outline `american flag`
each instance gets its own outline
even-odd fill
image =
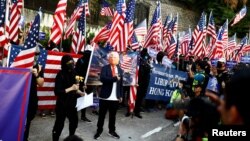
[[[139,44],[136,36],[134,32],[131,38],[131,42],[130,47],[134,50],[139,49]]]
[[[225,31],[225,27],[223,26],[222,26],[219,31],[215,45],[212,51],[212,54],[210,58],[213,59],[218,59],[222,57],[223,57],[224,53],[223,42],[223,36]]]
[[[61,40],[64,26],[66,11],[67,4],[67,0],[60,0],[58,3],[57,8],[54,15],[53,20],[54,23],[51,29],[51,33],[49,43],[52,42],[57,45],[58,45]]]
[[[85,41],[85,26],[86,18],[85,11],[83,11],[79,20],[77,29],[73,36],[72,40],[71,51],[71,52],[76,54],[80,52],[83,52],[84,51]]]
[[[228,44],[228,18],[225,23],[223,25],[224,33],[222,38],[223,44],[223,49],[226,48],[227,48]]]
[[[132,64],[133,58],[130,56],[132,55],[126,54],[122,56],[120,65],[122,70],[125,72],[130,73],[131,73],[132,69]]]
[[[54,93],[55,79],[55,78],[57,74],[61,68],[61,58],[67,53],[51,51],[45,50],[45,48],[40,48],[40,53],[38,59],[38,65],[39,63],[42,67],[44,71],[44,83],[42,87],[38,87],[38,99],[39,97],[38,108],[41,109],[55,109],[56,97]],[[77,59],[81,57],[80,55],[72,54],[70,54],[73,58],[76,63]]]
[[[11,0],[6,0],[7,3],[6,8],[6,12],[5,16],[6,14],[5,19],[5,34],[7,39],[9,40],[9,34],[10,30],[9,32],[10,28],[9,30],[10,24],[10,12],[11,8],[10,10],[11,6]]]
[[[124,38],[125,42],[124,46],[127,47],[128,45],[128,41],[129,43],[134,32],[133,23],[134,18],[135,6],[135,0],[130,0],[128,4],[128,8],[126,10],[126,17],[124,23],[124,32],[125,36],[124,34],[125,40]]]
[[[75,10],[74,10],[72,15],[71,16],[67,26],[65,30],[64,40],[65,39],[67,39],[72,33],[74,29],[74,27],[76,20],[78,20],[80,17],[83,10],[83,5],[82,0],[80,0]]]
[[[167,36],[168,26],[171,21],[171,17],[169,14],[166,18],[165,23],[164,21],[163,32],[163,38],[166,38]]]
[[[232,24],[230,25],[232,26],[236,24],[243,18],[244,18],[245,14],[246,16],[247,11],[247,7],[245,6],[238,12],[240,13],[237,13],[234,19]]]
[[[101,41],[107,41],[109,37],[110,31],[112,24],[112,22],[110,22],[106,24],[99,32],[93,39],[93,42],[97,43]]]
[[[178,28],[178,13],[177,15],[174,19],[175,23],[174,21],[173,34],[175,34],[177,32]]]
[[[161,37],[160,33],[161,27],[161,21],[160,8],[160,4],[159,2],[154,12],[153,18],[151,22],[151,26],[149,30],[145,40],[144,47],[149,47],[156,48],[158,47],[160,43],[159,44],[159,40]]]
[[[232,56],[233,60],[239,62],[244,52],[245,47],[249,47],[247,46],[248,38],[246,35],[241,41],[239,45],[237,46],[237,50],[235,50],[234,54]]]
[[[138,39],[140,45],[143,46],[145,41],[145,36],[147,33],[147,22],[145,18],[141,23],[138,24],[134,30],[135,33]]]
[[[40,14],[37,14],[28,35],[27,39],[25,40],[24,45],[23,47],[17,46],[13,46],[11,47],[8,59],[9,59],[9,65],[7,65],[11,67],[24,68],[32,68],[33,66],[34,59],[37,42],[39,38],[40,19]]]
[[[147,33],[147,22],[145,18],[141,23],[138,24],[134,30],[135,33],[137,37],[140,36],[144,37]]]
[[[130,73],[132,80],[129,85],[130,85],[130,94],[128,102],[129,107],[129,111],[132,112],[133,112],[135,106],[135,102],[136,98],[137,88],[138,74],[139,66],[137,61],[138,59],[138,52],[127,52],[127,54],[123,55],[121,61],[121,68],[126,72]]]
[[[83,0],[85,11],[86,16],[90,16],[89,7],[88,1],[90,0]]]
[[[180,43],[180,54],[182,54],[186,56],[188,53],[188,49],[191,38],[191,30],[189,27],[189,30],[185,32],[183,37],[182,38],[181,42]]]
[[[209,42],[213,45],[215,43],[216,39],[216,34],[217,36],[216,31],[214,19],[212,12],[212,10],[210,13],[208,25],[207,32],[207,34],[211,36],[212,39],[209,40],[212,42]]]
[[[130,87],[130,94],[128,102],[129,107],[129,111],[132,113],[134,111],[136,98],[137,91],[138,77],[139,67],[138,62],[138,58],[139,57],[134,57],[134,61],[133,61],[132,65],[135,69],[135,71],[133,73],[133,79],[132,83]],[[138,54],[136,55],[138,56]]]
[[[164,38],[164,44],[165,48],[164,46],[164,51],[167,51],[170,45],[171,38],[173,33],[174,24],[174,20],[171,20],[169,24],[168,25],[167,29],[166,33],[167,31],[166,36],[165,34],[163,40]]]
[[[1,1],[0,6],[0,47],[1,47],[7,43],[7,39],[5,35],[5,29],[4,31],[5,21],[6,6],[6,2],[5,0],[1,0],[0,3]],[[2,52],[2,48],[1,50],[0,52]],[[2,56],[0,56],[1,58],[2,60]]]
[[[113,11],[110,7],[110,5],[107,1],[103,0],[102,5],[101,12],[100,10],[100,15],[105,16],[113,16]]]
[[[109,41],[111,46],[113,47],[115,51],[121,52],[126,51],[125,41],[124,32],[124,21],[126,16],[125,13],[126,7],[125,0],[118,0],[118,2],[116,6],[116,10],[114,14],[114,16],[112,20],[112,26],[110,30],[110,35],[108,41]]]
[[[225,50],[224,53],[225,51],[226,60],[230,60],[232,57],[231,56],[234,51],[236,48],[236,33],[230,38],[229,39],[228,46]]]
[[[177,42],[174,36],[173,35],[171,36],[170,45],[167,51],[168,55],[168,58],[172,58],[175,52],[176,48]]]
[[[21,18],[21,13],[23,5],[22,4],[22,0],[12,0],[12,4],[10,14],[10,20],[9,35],[10,40],[16,43],[18,42],[18,30],[19,26],[18,25]]]
[[[192,37],[194,39],[193,42],[195,46],[194,47],[192,51],[192,54],[196,56],[201,56],[204,52],[204,50],[205,52],[203,43],[204,37],[204,35],[205,23],[206,25],[205,20],[206,22],[205,17],[205,13],[202,13],[201,17],[198,23],[198,24],[194,30]]]

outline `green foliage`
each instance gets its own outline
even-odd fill
[[[225,23],[226,19],[227,19],[232,22],[232,21],[234,18],[234,17],[240,10],[243,6],[244,4],[241,2],[239,2],[236,9],[232,9],[230,5],[230,4],[224,2],[224,0],[177,0],[179,1],[186,5],[193,10],[202,13],[200,12],[204,11],[207,13],[207,17],[209,17],[209,14],[211,10],[213,11],[213,15],[215,19],[216,28],[217,30]],[[232,24],[229,24],[229,36],[231,36],[235,33],[237,33],[237,37],[239,38],[243,38],[248,32],[249,34],[250,18],[250,5],[248,1],[247,5],[248,11],[246,16],[238,23],[232,27],[230,25]]]
[[[90,32],[89,34],[88,32],[88,37],[90,40],[90,41],[95,37],[95,33]]]

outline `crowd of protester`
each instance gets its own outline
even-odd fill
[[[250,80],[250,68],[248,64],[240,63],[236,64],[231,70],[226,67],[226,60],[223,58],[219,58],[216,65],[212,65],[210,60],[206,57],[202,59],[197,59],[193,56],[185,57],[187,56],[180,55],[177,60],[173,63],[173,67],[168,69],[174,69],[185,72],[189,75],[186,81],[178,81],[178,85],[174,91],[169,101],[165,102],[145,99],[150,78],[150,74],[152,69],[152,63],[162,64],[162,59],[167,55],[163,52],[159,52],[154,60],[149,54],[145,47],[140,53],[139,64],[138,89],[134,112],[133,114],[129,112],[125,113],[126,118],[132,114],[138,118],[143,119],[141,112],[152,112],[157,110],[166,109],[165,117],[174,121],[174,126],[179,127],[179,129],[176,137],[176,141],[183,141],[206,139],[211,129],[219,125],[244,125],[249,127],[250,114],[245,109],[247,101],[245,95],[248,91],[247,85]],[[78,115],[75,106],[77,97],[85,95],[86,84],[80,83],[80,86],[75,83],[75,75],[85,76],[86,72],[82,72],[81,69],[85,64],[80,62],[82,58],[79,59],[75,66],[72,57],[67,55],[62,58],[62,70],[57,74],[55,89],[55,94],[58,97],[55,111],[56,115],[55,124],[53,130],[53,140],[58,140],[64,125],[66,117],[69,119],[70,123],[69,127],[70,135],[68,139],[75,138],[74,134],[78,123]],[[103,111],[101,111],[101,116],[99,115],[98,127],[97,132],[94,138],[98,139],[102,132],[103,121],[108,107]],[[121,138],[115,131],[115,123],[111,123],[109,129],[112,136],[117,138]],[[81,120],[88,122],[92,122],[85,116],[86,109],[83,109],[81,113]],[[115,110],[121,106],[127,106],[126,99],[117,107],[121,97],[115,101],[117,101]],[[215,80],[217,86],[213,89],[209,86],[211,80]],[[129,93],[124,85],[124,97],[128,97]],[[27,125],[25,140],[28,140],[29,125]],[[104,97],[100,102],[107,102]],[[35,71],[35,77],[38,78],[39,76]],[[101,103],[100,108],[103,109],[102,104]],[[120,78],[120,76],[113,76],[115,77]],[[96,111],[98,116],[99,112],[100,111]]]

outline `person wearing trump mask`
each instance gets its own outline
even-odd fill
[[[94,134],[94,139],[98,139],[103,131],[103,127],[106,113],[109,111],[109,125],[108,123],[109,131],[109,135],[115,138],[119,139],[120,137],[116,132],[116,126],[115,128],[117,110],[120,102],[122,102],[123,92],[123,73],[122,69],[118,66],[119,62],[119,54],[113,51],[108,54],[108,58],[109,64],[105,66],[103,66],[101,72],[100,76],[100,80],[103,84],[99,96],[99,114],[97,126],[97,131],[95,135]]]

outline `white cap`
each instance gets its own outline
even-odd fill
[[[217,61],[225,63],[226,61],[226,59],[225,58],[221,58]]]

